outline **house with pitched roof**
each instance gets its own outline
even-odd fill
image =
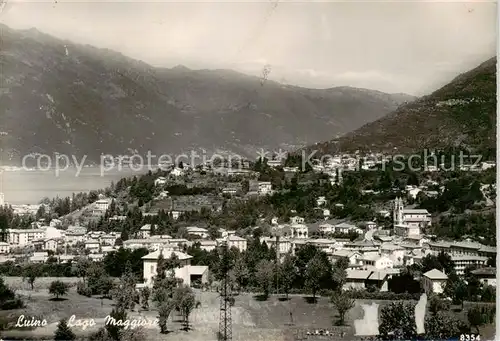
[[[191,260],[192,256],[182,252],[165,249],[160,249],[142,257],[143,262],[144,284],[149,287],[152,287],[155,275],[157,275],[158,259],[161,253],[165,259],[169,259],[174,255],[178,258],[180,265],[174,271],[176,278],[182,279],[183,283],[189,286],[191,286],[192,281],[199,280],[203,283],[207,282],[208,278],[208,266],[191,266]]]
[[[362,257],[361,253],[357,252],[358,251],[344,250],[338,250],[331,253],[329,255],[330,260],[333,264],[334,263],[340,259],[343,258],[347,258],[349,261],[349,265],[354,268],[359,266],[362,265],[361,258]]]
[[[486,267],[482,268],[476,269],[470,272],[479,280],[479,281],[485,285],[490,285],[496,287],[496,268],[492,267]]]
[[[422,275],[421,283],[424,290],[427,295],[433,293],[438,294],[443,293],[448,277],[445,273],[437,269],[433,269],[428,271]]]

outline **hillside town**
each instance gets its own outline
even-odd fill
[[[184,164],[173,166],[167,171],[158,171],[152,180],[154,197],[140,205],[142,219],[158,217],[160,211],[181,228],[175,237],[162,232],[157,223],[146,223],[134,228],[135,232],[127,231],[125,239],[123,231],[99,230],[94,223],[118,225],[128,219],[127,215],[117,215],[118,207],[126,203],[118,197],[107,197],[101,193],[96,200],[78,211],[79,216],[72,217],[73,211],[62,217],[50,219],[42,218],[31,223],[29,228],[7,229],[5,241],[0,243],[1,263],[11,262],[18,264],[23,262],[44,263],[50,260],[62,263],[72,262],[83,256],[95,261],[103,261],[107,255],[121,248],[130,250],[145,249],[151,252],[143,257],[143,282],[136,283],[138,288],[152,285],[159,253],[174,254],[184,263],[174,273],[188,285],[197,281],[206,284],[209,278],[210,267],[190,264],[191,256],[185,251],[196,245],[201,250],[210,252],[225,245],[242,253],[247,250],[252,230],[259,229],[263,231],[258,241],[276,252],[276,258],[282,261],[287,254],[295,255],[301,247],[311,245],[325,253],[332,264],[343,258],[348,260],[344,289],[366,289],[372,284],[381,291],[388,291],[387,281],[411,265],[421,263],[424,257],[444,253],[450,256],[456,274],[463,276],[467,268],[475,268],[480,281],[495,286],[495,269],[496,247],[483,244],[469,237],[462,240],[442,240],[432,234],[433,216],[428,210],[405,205],[423,195],[432,198],[442,195],[446,184],[428,178],[419,185],[406,185],[403,189],[389,188],[397,197],[382,203],[385,208],[374,213],[373,220],[357,221],[335,217],[331,210],[343,210],[343,203],[329,203],[325,196],[316,196],[313,208],[316,219],[301,217],[296,210],[286,211],[287,221],[282,216],[260,217],[248,231],[193,225],[181,221],[189,213],[206,211],[219,213],[236,197],[245,200],[272,196],[280,192],[271,181],[261,181],[258,166],[250,167],[248,161],[243,168],[219,167],[213,171],[211,165],[190,167]],[[335,157],[325,166],[316,162],[310,173],[324,178],[329,186],[342,187],[343,175],[355,172],[360,163],[356,156],[348,157]],[[442,294],[447,275],[438,269],[430,269],[419,279],[426,291]],[[264,160],[268,171],[281,171],[284,175],[291,174],[297,179],[299,166],[285,166],[284,160]],[[25,217],[37,215],[32,208],[13,207],[13,214]],[[361,168],[367,171],[387,160],[383,155],[372,155],[381,162],[363,162]],[[461,172],[486,171],[491,168],[488,161],[476,167],[462,167]],[[165,189],[186,186],[186,195],[173,195]],[[208,194],[193,194],[197,188],[204,188],[213,185],[217,190]],[[372,189],[361,189],[361,196],[375,195],[380,192]],[[38,205],[37,211],[51,212],[50,204]],[[493,188],[494,184],[481,184],[481,192]],[[431,169],[426,172],[431,174],[439,169]],[[486,205],[492,201],[485,195]],[[77,222],[68,226],[68,221]]]

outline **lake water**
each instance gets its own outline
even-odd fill
[[[4,194],[6,202],[10,204],[36,204],[45,197],[53,198],[57,196],[62,197],[70,196],[74,193],[87,192],[107,187],[114,181],[115,183],[122,178],[125,177],[144,174],[144,170],[139,172],[126,168],[119,170],[117,169],[101,173],[100,167],[83,168],[79,174],[76,168],[61,171],[57,176],[54,169],[45,171],[37,170],[27,171],[29,170],[7,171],[3,171],[3,185],[1,190]]]

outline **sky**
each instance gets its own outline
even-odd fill
[[[419,96],[427,94],[447,83],[459,74],[496,55],[497,11],[495,2],[426,2],[406,1],[378,2],[372,1],[358,2],[324,1],[320,2],[264,1],[228,2],[200,1],[196,2],[150,1],[107,1],[87,0],[83,2],[69,1],[9,0],[0,15],[0,21],[10,27],[23,29],[34,27],[43,32],[71,41],[112,49],[155,66],[172,67],[180,64],[193,69],[232,69],[259,77],[266,66],[271,70],[268,78],[284,83],[314,88],[327,88],[337,86],[354,86],[394,93],[402,92]]]

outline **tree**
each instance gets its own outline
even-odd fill
[[[128,309],[133,310],[136,304],[139,300],[139,295],[136,290],[136,280],[135,276],[132,272],[131,267],[129,262],[126,267],[126,270],[122,276],[120,283],[113,293],[113,297],[116,301],[116,305],[126,310]]]
[[[106,323],[106,330],[108,334],[113,340],[120,341],[121,330],[122,331],[124,327],[119,321],[124,322],[126,321],[127,317],[126,311],[122,308],[118,307],[114,307],[109,316],[110,318],[110,322]]]
[[[346,271],[349,265],[349,261],[347,257],[342,257],[336,261],[333,267],[332,276],[332,281],[333,281],[335,285],[337,290],[341,290],[346,280],[347,276],[347,271]]]
[[[256,280],[260,288],[263,293],[263,299],[267,299],[271,290],[273,280],[274,266],[270,261],[266,260],[262,260],[257,264]]]
[[[249,272],[247,267],[242,257],[238,257],[235,262],[235,264],[233,270],[235,278],[235,280],[238,285],[238,290],[241,290],[246,284],[248,280],[249,276]]]
[[[446,311],[450,309],[450,305],[449,301],[440,299],[437,295],[432,295],[429,300],[429,311],[434,315],[435,315],[440,311]]]
[[[452,298],[454,304],[461,304],[463,310],[463,303],[464,299],[468,296],[468,288],[466,283],[454,273],[451,273],[448,277],[444,290],[444,294],[448,297]]]
[[[287,254],[282,262],[279,267],[279,282],[285,294],[287,299],[290,291],[295,280],[296,276],[296,271],[293,257],[291,254]]]
[[[92,262],[89,266],[86,272],[87,280],[87,285],[93,295],[102,294],[100,295],[108,296],[110,292],[114,285],[112,280],[105,270],[102,264]]]
[[[177,288],[174,295],[174,301],[178,309],[181,313],[183,317],[186,331],[189,330],[189,317],[192,311],[196,305],[196,300],[195,295],[191,288],[187,286],[182,286]]]
[[[64,296],[68,291],[68,286],[64,283],[61,281],[57,280],[52,282],[51,283],[49,289],[49,293],[54,296],[55,296],[57,300],[59,297],[60,296]]]
[[[469,332],[467,324],[448,311],[439,311],[435,314],[430,314],[426,315],[425,320],[425,339],[430,340],[445,340],[455,338],[459,335]]]
[[[468,295],[468,290],[467,286],[464,281],[460,280],[457,284],[455,288],[454,297],[454,301],[455,303],[459,303],[461,304],[461,308],[463,311],[464,307],[464,301],[465,299]]]
[[[411,340],[415,339],[417,334],[414,312],[415,305],[410,303],[394,302],[389,305],[385,306],[381,309],[379,319],[380,323],[379,328],[380,338],[383,340]]]
[[[310,290],[313,296],[313,300],[316,301],[316,295],[317,291],[321,288],[322,279],[327,275],[329,270],[318,254],[317,254],[307,263],[306,270],[305,287]]]
[[[109,334],[106,327],[102,327],[96,332],[91,334],[88,339],[90,340],[88,341],[114,341],[114,340]]]
[[[76,263],[76,273],[78,277],[82,277],[82,278],[85,284],[85,279],[87,275],[89,269],[92,263],[89,259],[84,257],[79,257]]]
[[[467,315],[468,320],[470,325],[474,327],[479,335],[480,333],[479,327],[486,324],[494,322],[495,310],[494,312],[495,307],[483,306],[475,305],[468,310]]]
[[[151,290],[147,287],[144,287],[140,292],[141,300],[142,309],[147,310],[149,309],[149,298],[151,294]]]
[[[25,280],[30,284],[31,290],[34,290],[34,284],[37,278],[41,275],[40,271],[40,267],[35,264],[29,264],[24,267],[22,272],[23,276],[23,280]]]
[[[144,328],[140,327],[138,328],[131,328],[125,329],[120,331],[120,340],[123,341],[142,341],[147,340],[147,337]]]
[[[168,260],[165,260],[161,252],[158,259],[157,268],[157,274],[154,279],[153,282],[152,300],[159,306],[169,298],[173,298],[174,290],[180,282],[180,279],[175,278],[175,268],[178,267],[179,261],[177,257],[172,257]]]
[[[495,302],[496,296],[496,289],[495,287],[490,285],[487,285],[483,287],[483,290],[481,294],[481,301],[486,302]]]
[[[352,299],[345,293],[341,291],[339,291],[334,293],[331,297],[331,301],[339,313],[339,325],[344,325],[345,319],[345,315],[348,311],[354,307],[355,303],[354,299]]]
[[[159,317],[159,322],[160,332],[163,333],[167,333],[168,331],[167,326],[167,322],[170,315],[174,307],[174,303],[172,299],[168,299],[165,301],[161,302],[158,309]]]
[[[61,319],[57,326],[57,328],[54,335],[54,340],[58,340],[65,341],[74,340],[76,339],[76,335],[72,332],[71,328],[69,328],[65,319]]]

